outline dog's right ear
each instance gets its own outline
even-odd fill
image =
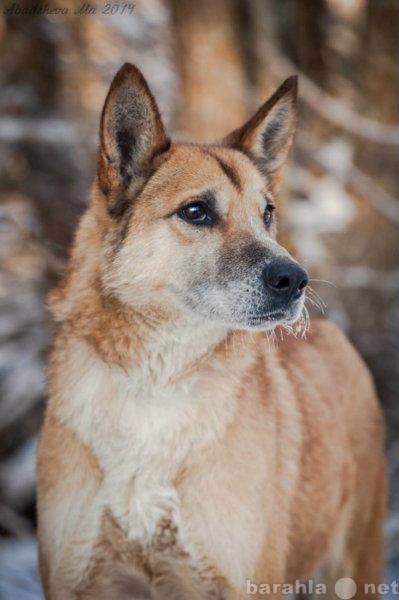
[[[292,143],[296,124],[297,79],[296,75],[287,79],[268,100],[264,103],[253,117],[244,125],[227,136],[224,141],[225,145],[242,151],[251,157],[268,181],[271,191],[275,193],[278,189],[282,167],[287,157],[288,152]]]
[[[98,165],[98,180],[101,189],[106,196],[108,212],[113,216],[121,216],[135,195],[141,190],[159,162],[158,158],[170,148],[170,141],[165,131],[157,105],[141,72],[133,64],[126,63],[116,74],[106,98],[101,117],[100,140],[100,149]]]

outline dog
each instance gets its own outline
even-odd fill
[[[356,599],[372,595],[364,584],[379,585],[384,570],[383,531],[386,498],[383,420],[369,372],[342,332],[326,321],[312,321],[306,336],[279,335],[285,328],[306,327],[304,304],[309,275],[276,240],[276,204],[281,171],[293,139],[296,122],[297,78],[289,77],[248,122],[216,145],[171,144],[155,101],[141,72],[127,63],[116,74],[105,101],[101,119],[98,170],[89,207],[80,222],[66,275],[49,300],[58,327],[49,367],[49,399],[38,451],[38,528],[41,577],[47,600],[88,600],[144,598],[159,600],[227,600],[260,597],[268,584],[273,598],[282,597],[284,584],[312,577],[326,584],[328,597],[335,598],[334,583],[340,578],[352,578],[357,586]]]

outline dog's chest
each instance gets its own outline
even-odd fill
[[[110,415],[101,423],[97,425],[91,444],[103,470],[104,476],[102,490],[103,504],[107,506],[130,539],[148,544],[156,534],[159,524],[167,520],[179,525],[180,519],[180,501],[174,482],[191,446],[198,443],[194,431],[188,434],[191,420],[195,418],[189,411],[177,406],[179,399],[174,395],[164,391],[156,407],[151,398],[132,402],[115,400],[116,414]]]
[[[194,455],[200,463],[203,450],[224,446],[220,443],[236,416],[237,407],[236,390],[240,382],[233,377],[226,378],[222,369],[185,378],[184,382],[145,391],[123,386],[98,365],[79,380],[79,389],[75,396],[69,387],[68,413],[67,418],[71,426],[92,449],[103,471],[103,483],[96,505],[101,510],[110,512],[130,540],[148,547],[155,541],[163,524],[170,523],[177,531],[179,545],[197,561],[205,555],[215,564],[223,575],[238,583],[254,562],[263,533],[256,527],[249,526],[258,513],[256,504],[259,500],[253,493],[250,501],[240,502],[240,490],[235,489],[233,484],[249,474],[236,475],[239,457],[219,456],[217,469],[204,465],[198,478],[192,476],[188,488],[180,485],[181,473],[189,469]],[[249,529],[260,531],[251,539],[247,539]],[[242,448],[248,448],[249,440],[245,440]],[[253,487],[249,476],[248,490]]]
[[[219,401],[215,402],[211,383],[204,376],[195,375],[182,383],[147,389],[126,386],[97,364],[79,382],[79,387],[75,395],[73,388],[68,390],[68,403],[61,404],[62,416],[92,449],[104,474],[101,503],[108,507],[132,539],[148,540],[153,536],[160,520],[173,518],[179,524],[179,499],[175,486],[175,480],[188,455],[194,450],[207,445],[222,435],[234,415],[235,405],[229,394],[222,394]]]

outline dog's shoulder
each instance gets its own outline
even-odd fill
[[[325,319],[316,319],[311,321],[309,329],[304,336],[298,336],[282,335],[279,339],[278,347],[282,356],[295,357],[300,357],[303,355],[316,354],[321,361],[327,361],[333,365],[336,361],[345,362],[346,360],[355,361],[358,366],[362,364],[362,360],[345,333],[335,324]]]
[[[312,319],[309,330],[306,335],[305,338],[308,342],[316,346],[327,344],[330,344],[350,345],[346,334],[334,323],[326,319]]]
[[[311,321],[310,329],[304,341],[313,351],[318,356],[318,360],[324,363],[333,376],[334,381],[337,386],[363,385],[367,389],[373,388],[372,378],[369,371],[363,359],[345,332],[332,322],[325,319],[317,319]]]
[[[296,338],[286,335],[278,346],[280,362],[288,374],[291,382],[296,390],[301,403],[308,404],[310,390],[316,390],[318,402],[324,403],[339,414],[345,419],[353,420],[353,427],[370,427],[373,422],[376,434],[383,431],[382,416],[372,377],[363,359],[342,330],[334,324],[326,320],[314,320],[305,338]]]

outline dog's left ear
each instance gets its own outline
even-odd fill
[[[280,178],[281,169],[285,161],[293,139],[296,124],[297,76],[292,76],[285,81],[272,96],[245,125],[229,134],[223,141],[224,145],[241,150],[252,158],[262,172],[268,179],[274,192],[277,191]]]
[[[157,105],[142,74],[133,64],[125,63],[116,74],[107,95],[101,117],[100,136],[100,149],[98,165],[98,179],[100,187],[106,196],[108,212],[113,216],[121,216],[133,198],[143,187],[160,161],[160,156],[170,148],[170,141],[165,131]]]

